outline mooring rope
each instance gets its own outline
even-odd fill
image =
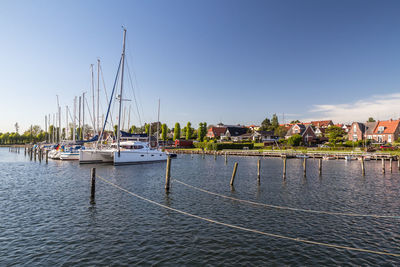
[[[262,206],[270,208],[280,209],[287,210],[304,212],[322,214],[334,215],[345,216],[362,217],[385,218],[389,218],[400,219],[400,215],[386,215],[366,214],[348,213],[338,212],[322,211],[307,209],[295,208],[291,207],[274,205],[270,204],[255,202],[247,200],[241,199],[236,198],[228,196],[213,192],[200,188],[187,184],[179,180],[175,179],[172,180],[176,182],[193,189],[206,193],[224,198],[240,202],[242,202],[254,205]]]
[[[146,198],[130,191],[98,175],[95,176],[105,182],[135,197],[158,206],[187,216],[195,218],[212,223],[244,231],[260,234],[266,236],[298,242],[327,247],[332,248],[348,250],[369,253],[398,257],[400,257],[400,254],[387,252],[383,251],[377,251],[359,248],[343,246],[325,243],[314,241],[307,240],[299,238],[290,237],[261,231],[221,222],[211,219],[192,214],[184,211],[180,210],[167,206]]]

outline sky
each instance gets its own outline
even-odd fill
[[[197,128],[199,122],[234,124],[260,124],[262,120],[276,113],[280,121],[330,119],[338,122],[366,121],[370,116],[381,120],[400,117],[400,15],[400,1],[339,0],[333,1],[290,0],[262,1],[209,0],[85,1],[6,1],[2,0],[0,13],[0,132],[15,131],[14,125],[17,121],[23,132],[32,124],[44,127],[45,115],[57,113],[57,94],[62,110],[61,124],[65,125],[65,105],[72,110],[74,97],[86,92],[88,104],[92,106],[91,71],[90,66],[100,59],[103,73],[100,84],[101,114],[105,113],[108,106],[104,90],[110,95],[117,70],[122,48],[122,25],[127,29],[126,61],[123,98],[132,101],[124,101],[126,121],[131,108],[130,124],[138,125],[151,121],[157,121],[158,100],[160,99],[160,120],[172,128],[177,121],[184,125],[189,121]],[[117,119],[116,106],[112,107],[112,118]],[[94,77],[97,84],[97,68],[94,67]],[[91,121],[87,110],[85,121]]]

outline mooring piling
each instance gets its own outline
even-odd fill
[[[307,159],[308,158],[304,157],[303,162],[303,172],[305,178],[306,176],[306,169]]]
[[[390,171],[392,174],[392,158],[391,156],[389,160],[390,166]]]
[[[365,171],[364,158],[365,157],[361,156],[361,165],[362,175],[365,176]]]
[[[319,174],[321,177],[322,173],[322,158],[319,158],[319,166],[318,164],[319,168]]]
[[[287,157],[285,156],[281,159],[283,159],[283,179],[286,179],[286,165]]]
[[[48,158],[49,150],[46,150],[46,165],[48,162]]]
[[[257,181],[259,185],[260,183],[260,167],[261,169],[260,163],[260,159],[258,159],[257,164]]]
[[[225,166],[227,163],[227,152],[225,152]]]
[[[385,160],[386,159],[382,158],[382,173],[385,174]]]
[[[169,155],[167,159],[166,172],[165,189],[168,193],[169,192],[170,186],[170,175],[171,159]]]
[[[234,184],[234,180],[236,175],[238,164],[239,163],[235,162],[233,171],[230,183],[231,186],[235,185]]]
[[[95,190],[96,174],[96,168],[92,168],[91,171],[91,193],[90,202],[93,204],[95,201]]]

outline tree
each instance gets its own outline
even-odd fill
[[[300,121],[298,120],[293,120],[289,123],[292,124],[300,123]]]
[[[344,130],[340,127],[336,126],[331,126],[326,129],[325,134],[329,139],[329,142],[335,145],[340,141],[342,141],[343,137],[345,134]]]
[[[205,122],[201,123],[199,123],[199,127],[197,133],[199,142],[203,142],[204,139],[207,133],[207,123]]]
[[[167,133],[168,129],[166,124],[164,124],[166,123],[162,124],[161,129],[162,133],[161,134],[161,139],[164,141],[168,140],[167,139]]]
[[[191,128],[191,124],[192,123],[188,122],[186,128],[186,140],[192,139],[191,138],[193,133],[193,129]]]
[[[273,129],[270,129],[275,131],[279,126],[279,123],[278,118],[276,114],[273,114],[271,121],[271,128]]]
[[[278,126],[274,131],[274,135],[276,136],[283,137],[286,135],[287,131],[286,127],[282,126]]]
[[[290,137],[289,137],[287,141],[288,145],[295,146],[299,146],[302,140],[302,139],[301,135],[297,134],[294,135]]]
[[[114,125],[114,136],[117,137],[118,125]]]
[[[149,132],[150,124],[145,123],[145,132],[148,136],[149,134]]]
[[[133,133],[137,133],[138,128],[134,125],[133,124],[129,130],[129,132],[133,134]]]
[[[174,138],[173,136],[174,141],[178,139],[180,139],[180,134],[181,130],[180,125],[177,121],[175,124],[174,133]]]
[[[376,121],[372,118],[374,117],[369,117],[368,120],[368,122],[374,122]]]
[[[18,124],[18,122],[16,122],[14,126],[17,134],[18,132],[19,134],[19,128],[20,128]]]
[[[270,119],[269,118],[265,118],[262,122],[261,125],[260,130],[266,131],[270,129],[271,125]]]

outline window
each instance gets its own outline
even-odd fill
[[[393,136],[389,135],[388,136],[388,142],[391,143],[392,142],[392,138],[391,137]]]
[[[383,133],[385,128],[384,126],[379,126],[378,129],[378,133]]]
[[[356,133],[357,131],[357,126],[355,124],[353,127],[353,132]]]
[[[357,135],[353,135],[353,141],[357,141],[358,140]]]

